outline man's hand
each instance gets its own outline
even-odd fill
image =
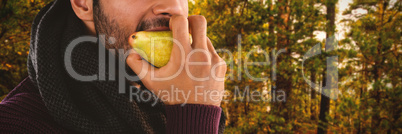
[[[169,105],[189,103],[190,104],[199,104],[220,106],[224,89],[224,79],[227,67],[225,61],[221,59],[215,50],[211,42],[207,36],[207,24],[206,19],[202,16],[191,16],[187,18],[186,16],[172,16],[170,20],[170,28],[172,31],[174,40],[174,44],[170,60],[167,65],[158,69],[153,67],[146,61],[141,58],[138,54],[134,53],[129,55],[126,61],[130,67],[141,79],[146,88],[155,93],[164,103]],[[190,32],[192,35],[193,43],[190,45],[189,34]]]

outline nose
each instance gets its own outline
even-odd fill
[[[174,15],[185,15],[185,11],[186,7],[183,7],[188,3],[181,2],[184,0],[159,0],[157,4],[155,5],[153,9],[153,13],[157,16],[163,16],[170,17]],[[188,1],[186,0],[185,0],[186,2]]]

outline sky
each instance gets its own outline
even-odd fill
[[[347,26],[343,23],[339,22],[343,19],[348,18],[348,16],[341,14],[350,6],[348,5],[354,1],[352,0],[338,0],[337,7],[338,8],[336,18],[336,28],[337,32],[335,35],[335,37],[339,40],[341,40],[345,38],[344,35],[348,30]],[[322,40],[326,38],[326,34],[325,31],[317,31],[313,33],[315,34],[317,39]],[[357,10],[353,13],[359,14],[362,14],[367,13],[366,11],[361,9],[362,10]],[[394,3],[398,0],[391,0],[391,3]],[[189,0],[190,2],[194,2],[194,0]]]
[[[352,0],[338,0],[337,6],[338,10],[336,17],[336,24],[337,34],[334,36],[339,40],[341,40],[345,38],[344,36],[345,32],[346,32],[349,30],[345,24],[340,22],[343,18],[344,19],[349,17],[345,15],[342,15],[343,11],[344,11],[350,6],[348,5],[354,1]],[[315,32],[316,38],[320,40],[326,39],[325,38],[326,35],[325,32]],[[354,11],[353,14],[364,14],[368,12],[362,9],[358,9]],[[390,2],[391,4],[397,2],[397,0],[391,0]]]
[[[348,5],[354,1],[352,0],[339,0],[337,5],[338,11],[336,17],[336,23],[337,34],[336,32],[335,37],[339,40],[344,39],[344,33],[348,31],[348,30],[345,25],[345,24],[339,22],[343,19],[348,17],[344,15],[342,15],[343,11],[344,11],[350,6]],[[322,31],[323,32],[315,32],[316,38],[320,40],[322,40],[326,38],[326,33]],[[365,11],[361,11],[359,10],[356,12],[360,12],[362,13]]]

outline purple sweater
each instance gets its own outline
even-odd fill
[[[0,132],[3,133],[75,133],[65,129],[63,127],[53,120],[42,100],[40,93],[35,87],[29,78],[26,78],[16,87],[8,95],[0,104]],[[166,129],[166,133],[171,133],[175,134],[182,133],[218,133],[218,128],[221,110],[220,107],[206,105],[188,104],[183,107],[179,105],[170,105],[166,106],[166,114],[167,120]]]

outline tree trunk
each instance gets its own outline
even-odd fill
[[[315,122],[316,118],[315,118],[316,116],[315,111],[316,111],[315,107],[316,103],[315,102],[316,96],[316,92],[314,88],[310,88],[311,92],[310,97],[311,95],[311,102],[310,111],[311,115],[310,117],[313,122]],[[316,81],[315,71],[313,68],[311,71],[311,81],[315,83]]]
[[[328,121],[327,121],[326,117],[329,113],[330,105],[330,100],[329,96],[325,96],[324,92],[328,94],[326,95],[330,95],[331,85],[333,83],[326,83],[326,77],[327,73],[326,64],[324,64],[324,70],[322,75],[323,79],[323,83],[322,87],[326,87],[322,89],[321,96],[320,110],[319,119],[320,120],[318,130],[317,128],[317,133],[322,134],[326,134],[327,132],[328,124],[327,126]],[[335,30],[335,11],[337,0],[327,0],[326,3],[327,10],[327,14],[326,17],[328,22],[327,25],[327,29],[326,33],[327,41],[329,37],[334,36]],[[325,53],[325,48],[324,51]],[[324,59],[326,58],[325,56]]]
[[[280,91],[284,91],[286,97],[286,101],[278,102],[275,103],[276,107],[275,107],[278,111],[279,116],[284,118],[285,120],[285,124],[288,123],[289,119],[289,112],[292,109],[288,109],[287,104],[289,100],[290,95],[292,87],[291,76],[291,68],[288,67],[290,67],[292,63],[289,59],[290,55],[289,49],[287,49],[290,44],[289,43],[289,37],[285,33],[289,31],[288,27],[289,28],[288,24],[290,12],[289,1],[285,0],[278,0],[278,3],[281,3],[279,7],[278,19],[277,24],[278,31],[277,32],[277,52],[282,49],[286,49],[286,52],[279,54],[277,58],[276,67],[277,78],[275,84],[276,88],[273,89],[274,92],[277,93]]]
[[[379,2],[380,10],[381,14],[380,19],[380,25],[378,30],[379,32],[378,42],[377,49],[377,53],[378,57],[374,58],[374,63],[375,65],[373,67],[374,81],[373,92],[371,95],[371,97],[375,99],[375,105],[373,105],[372,110],[373,113],[371,121],[371,133],[376,133],[378,132],[376,128],[376,126],[380,125],[380,110],[378,107],[380,104],[380,83],[381,83],[380,79],[382,75],[380,74],[382,74],[380,66],[383,65],[382,54],[382,40],[381,35],[382,37],[383,28],[384,14],[387,7],[386,6],[386,1],[382,0],[380,1]]]

